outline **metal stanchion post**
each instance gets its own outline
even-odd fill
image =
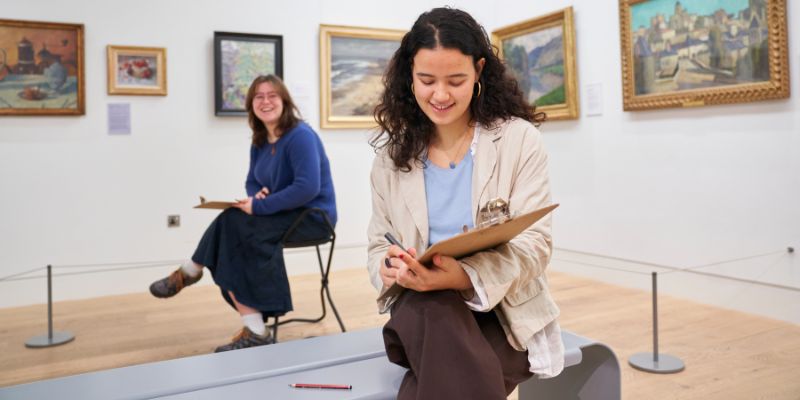
[[[52,301],[52,266],[48,264],[47,269],[48,315],[48,331],[47,335],[34,336],[25,343],[26,347],[33,348],[40,348],[57,346],[74,340],[74,336],[69,332],[53,332]]]
[[[642,371],[649,372],[666,374],[679,372],[683,370],[685,366],[682,360],[676,357],[666,354],[659,354],[658,343],[658,321],[657,298],[657,273],[652,271],[652,301],[653,323],[653,353],[644,352],[635,354],[630,357],[628,361],[631,366]]]

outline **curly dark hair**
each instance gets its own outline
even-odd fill
[[[249,87],[245,105],[248,116],[248,121],[253,133],[252,136],[252,145],[260,148],[268,141],[268,129],[265,125],[255,114],[252,103],[259,85],[263,83],[270,83],[280,97],[283,103],[283,110],[278,124],[279,136],[284,134],[296,126],[302,119],[298,110],[290,95],[288,90],[283,82],[279,77],[270,74],[256,77]]]
[[[438,48],[455,49],[470,57],[476,66],[480,59],[486,59],[480,75],[481,90],[479,96],[473,96],[469,108],[473,122],[491,128],[499,121],[504,121],[516,117],[526,120],[538,126],[546,119],[546,115],[527,103],[515,79],[506,70],[485,30],[472,16],[461,10],[450,8],[436,8],[420,15],[409,32],[403,36],[399,49],[394,53],[383,78],[384,90],[380,103],[374,110],[374,116],[379,126],[379,132],[369,141],[376,151],[385,148],[397,168],[403,171],[410,171],[414,162],[421,166],[426,148],[435,134],[434,124],[418,106],[411,88],[413,59],[420,49],[434,49]]]

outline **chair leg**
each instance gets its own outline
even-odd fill
[[[328,278],[330,270],[334,248],[335,238],[331,243],[331,247],[330,247],[326,269],[323,275],[324,276],[323,283],[323,288],[327,297],[328,301],[335,316],[342,332],[347,332],[337,309],[336,308],[331,296],[328,284],[329,282]],[[318,259],[320,263],[320,267],[322,266],[322,262],[321,257],[318,245],[317,250]],[[323,301],[323,307],[324,305],[324,299]]]
[[[327,264],[323,263],[319,246],[315,246],[318,258],[318,263],[321,276],[320,301],[321,299],[322,315],[316,318],[294,318],[282,321],[278,323],[276,319],[276,325],[281,325],[294,322],[301,322],[316,323],[322,321],[325,317],[327,313],[326,306],[326,298],[332,309],[342,332],[347,332],[340,315],[333,302],[328,285],[328,278],[330,270],[335,241],[332,241],[329,253]]]
[[[279,316],[275,316],[271,317],[274,318],[274,322],[270,324],[269,321],[269,317],[267,317],[267,322],[266,320],[265,327],[269,330],[271,330],[271,342],[272,344],[277,343],[277,341],[278,327],[284,322],[279,322]]]
[[[272,344],[277,343],[278,339],[277,340],[278,329],[279,325],[280,325],[278,316],[274,316],[274,323],[272,326]]]
[[[341,318],[333,302],[329,289],[326,284],[325,289],[325,291],[329,302],[342,332],[346,332],[346,330]]]

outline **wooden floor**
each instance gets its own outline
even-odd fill
[[[630,354],[652,350],[650,294],[560,273],[550,273],[550,284],[562,311],[561,324],[563,328],[605,343],[615,350],[622,366],[623,399],[800,399],[800,326],[664,296],[660,297],[660,347],[663,352],[680,357],[687,365],[685,372],[671,375],[648,374],[633,369],[626,364]],[[31,337],[46,332],[45,305],[0,309],[0,387],[85,372],[207,353],[226,341],[240,326],[239,318],[221,299],[215,285],[190,287],[173,299],[158,300],[145,293],[55,303],[55,328],[75,333],[77,339],[70,344],[47,349],[26,349],[23,343]],[[355,330],[380,326],[386,318],[376,313],[373,288],[369,285],[365,269],[332,272],[332,292],[348,329]],[[318,274],[291,278],[297,317],[319,313]],[[335,319],[330,315],[324,322],[317,324],[297,324],[281,327],[279,340],[284,341],[339,332]]]

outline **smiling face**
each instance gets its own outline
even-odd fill
[[[421,109],[439,129],[451,127],[462,129],[471,118],[469,106],[473,96],[473,89],[485,60],[481,59],[477,64],[473,64],[472,58],[464,54],[459,50],[438,47],[434,49],[420,49],[413,58],[412,76],[415,99]]]
[[[268,127],[273,127],[277,125],[283,112],[284,107],[282,98],[278,92],[270,82],[262,82],[256,89],[252,102],[253,111],[257,118],[263,122]]]

